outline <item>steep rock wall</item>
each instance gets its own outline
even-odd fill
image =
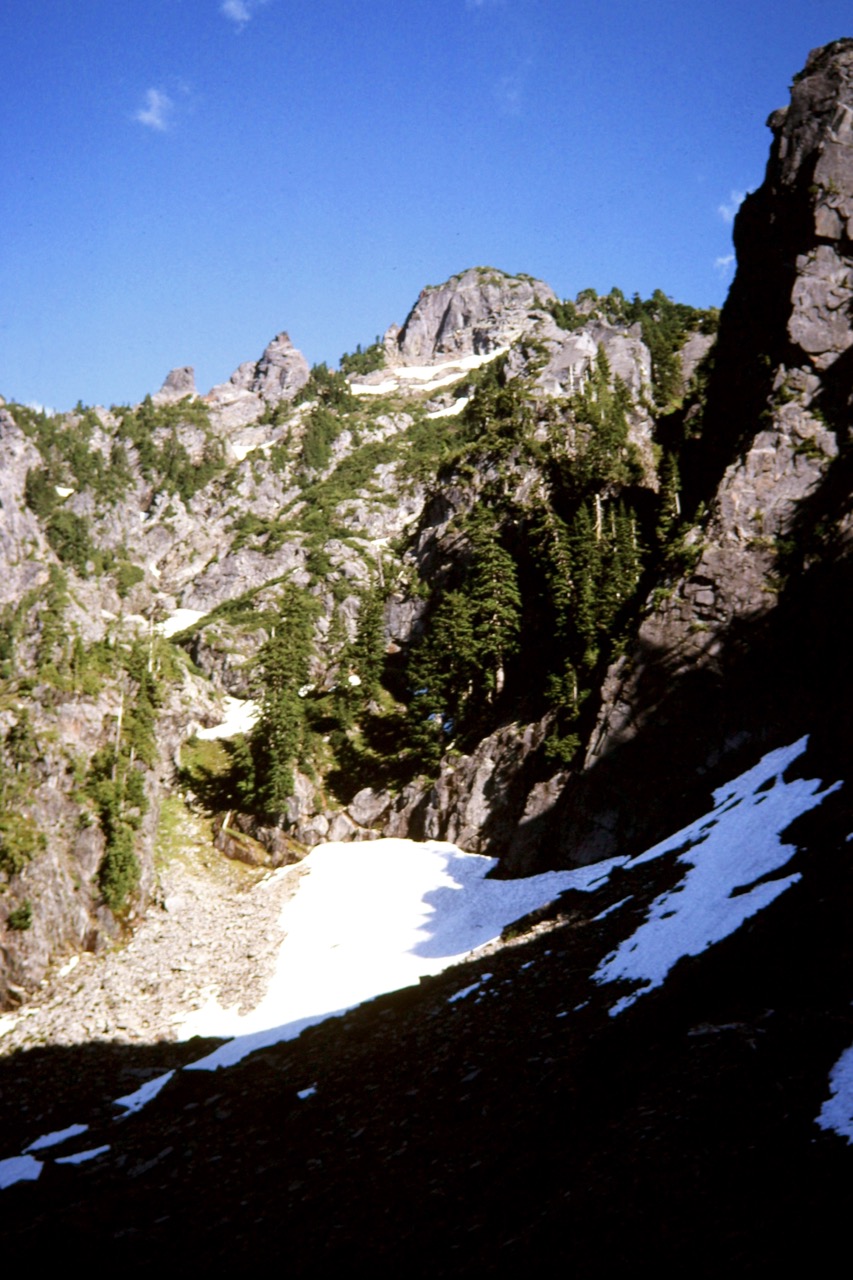
[[[691,569],[659,591],[634,643],[607,675],[597,724],[580,774],[570,778],[550,812],[539,818],[540,838],[533,845],[520,834],[512,840],[504,865],[513,872],[625,853],[656,838],[666,822],[697,809],[718,775],[749,755],[796,732],[815,732],[838,765],[847,749],[842,719],[850,682],[841,655],[849,638],[850,518],[849,422],[853,390],[853,223],[853,40],[844,40],[814,52],[793,87],[790,107],[770,116],[774,138],[764,184],[745,201],[734,228],[739,269],[723,313],[700,437],[687,452],[683,493],[688,510],[707,502],[710,514],[684,540]]]

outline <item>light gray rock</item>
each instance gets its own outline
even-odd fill
[[[225,383],[213,387],[204,398],[210,408],[211,420],[217,429],[230,433],[255,422],[267,406],[274,406],[284,401],[292,401],[308,380],[311,372],[304,356],[292,343],[287,333],[283,332],[271,340],[258,362],[244,361]]]
[[[194,370],[190,365],[170,370],[159,391],[151,397],[155,405],[163,405],[178,402],[187,397],[194,399],[197,394],[194,375]]]
[[[387,794],[382,792],[375,792],[372,788],[368,787],[359,791],[348,804],[347,811],[356,824],[361,827],[373,827],[388,809],[390,804],[390,800]]]
[[[305,553],[300,542],[295,540],[268,554],[245,547],[236,552],[199,566],[198,571],[186,573],[187,585],[181,596],[181,606],[207,612],[224,601],[259,587],[274,578],[289,574],[305,565]]]
[[[707,355],[714,343],[714,336],[697,333],[691,333],[679,352],[682,376],[682,385],[685,391],[699,365]]]
[[[287,332],[280,332],[267,346],[257,365],[251,389],[261,396],[266,403],[274,405],[283,400],[292,400],[301,388],[309,381],[310,369],[304,356],[292,343]]]
[[[26,505],[24,494],[27,471],[43,464],[36,449],[19,428],[8,410],[0,408],[0,565],[0,605],[17,603],[36,586],[46,583],[48,576],[47,564],[54,558],[41,531],[38,520]]]
[[[389,329],[384,337],[389,366],[428,364],[455,356],[482,355],[509,345],[531,326],[531,313],[539,312],[557,297],[547,284],[528,277],[509,276],[492,268],[472,268],[452,278],[443,285],[424,289],[400,331]]]

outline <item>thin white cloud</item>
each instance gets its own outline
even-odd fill
[[[145,100],[145,106],[135,113],[134,118],[138,123],[158,131],[166,131],[169,127],[174,107],[174,103],[168,94],[156,88],[151,88],[146,91]]]
[[[248,4],[243,0],[224,0],[220,7],[220,12],[239,26],[245,25],[251,18],[251,13]]]
[[[739,208],[747,193],[739,190],[732,190],[728,203],[721,203],[718,207],[718,212],[720,216],[726,224],[731,225],[733,222]]]
[[[714,266],[721,276],[728,276],[735,261],[735,255],[731,253],[729,254],[715,258]]]
[[[220,13],[235,24],[237,30],[242,30],[251,19],[258,8],[268,0],[222,0],[220,7]]]

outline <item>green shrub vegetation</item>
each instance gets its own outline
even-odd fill
[[[25,899],[21,904],[10,912],[6,922],[8,927],[15,931],[25,931],[31,928],[33,921],[33,913],[32,904],[29,899]]]
[[[9,876],[17,874],[46,847],[46,839],[31,817],[25,814],[7,809],[0,816],[0,870]]]
[[[364,351],[359,343],[354,353],[345,353],[340,360],[340,371],[345,375],[363,375],[384,368],[385,364],[385,347],[379,335]]]

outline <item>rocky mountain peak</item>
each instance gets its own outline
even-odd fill
[[[282,331],[270,341],[259,360],[242,362],[226,383],[214,386],[205,398],[211,409],[212,419],[218,426],[228,429],[244,426],[256,420],[267,405],[274,406],[282,402],[292,401],[311,376],[309,366],[303,354],[293,344],[287,332]]]
[[[193,367],[185,366],[170,370],[159,391],[152,396],[153,402],[158,405],[176,403],[188,396],[194,398],[197,394]]]
[[[386,335],[386,353],[391,364],[425,364],[458,356],[483,355],[509,345],[531,326],[531,313],[540,312],[558,299],[546,283],[525,275],[512,276],[493,268],[475,267],[462,272],[441,285],[424,288],[400,331],[391,328]]]
[[[305,357],[293,344],[287,332],[281,332],[269,343],[257,364],[254,379],[250,389],[257,393],[269,404],[275,405],[283,400],[291,400],[308,381],[310,370]]]

